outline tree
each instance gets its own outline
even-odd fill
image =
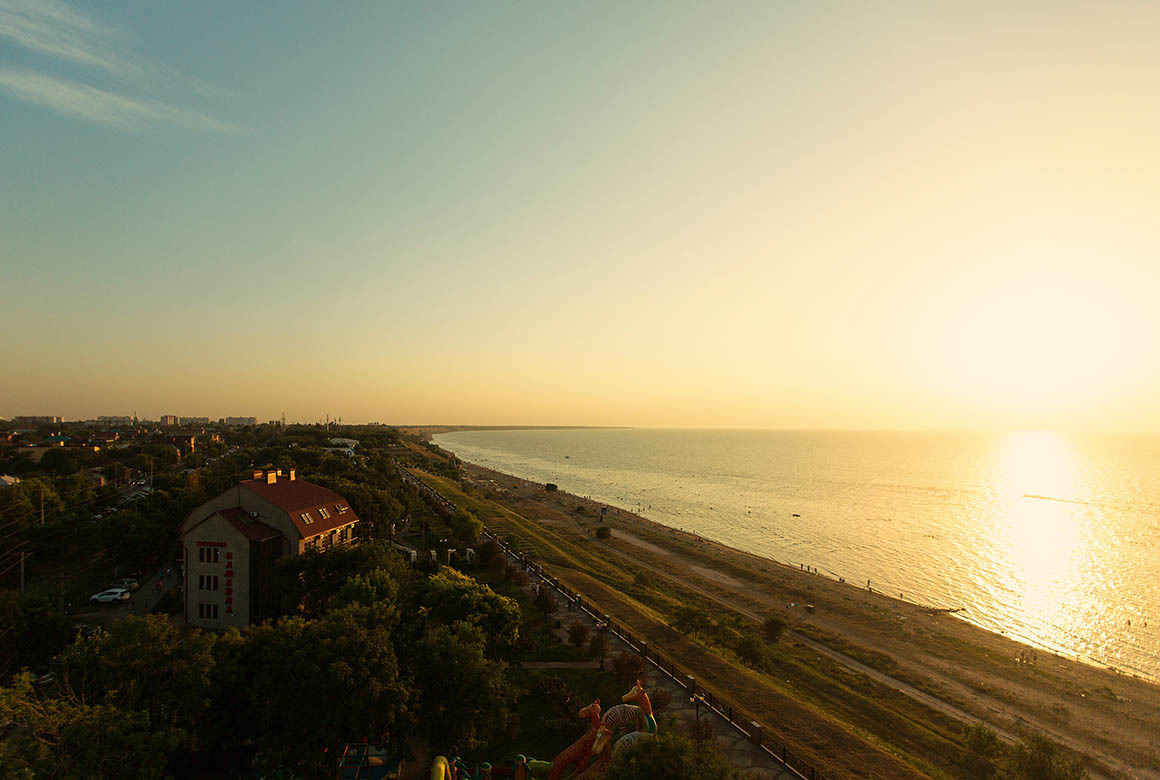
[[[435,621],[447,625],[460,621],[465,621],[480,628],[485,637],[488,656],[493,658],[506,654],[516,643],[522,618],[518,603],[514,600],[496,593],[487,586],[453,569],[445,568],[438,573],[414,584],[413,593],[403,599],[425,610],[425,622]]]
[[[292,612],[299,608],[305,616],[321,615],[328,609],[331,601],[350,577],[357,575],[367,575],[375,571],[385,572],[391,579],[400,582],[408,580],[412,574],[386,540],[350,547],[339,547],[323,552],[312,550],[298,556],[280,559],[275,565],[275,576],[281,595],[284,609]]]
[[[556,601],[548,591],[547,587],[540,587],[533,602],[534,607],[546,617],[556,610],[557,606]]]
[[[554,483],[545,483],[545,490],[548,492],[554,492],[558,490],[558,485]]]
[[[340,743],[366,738],[372,743],[400,749],[398,724],[404,720],[410,707],[410,692],[400,680],[398,663],[391,640],[391,628],[398,620],[394,609],[380,603],[369,607],[357,604],[331,612],[309,623],[295,616],[251,629],[244,653],[244,666],[252,677],[246,703],[259,756],[277,757],[276,764],[297,764],[312,774],[327,769],[326,749],[335,749]]]
[[[414,656],[414,678],[419,691],[417,720],[434,752],[471,750],[495,735],[506,723],[505,710],[511,698],[502,663],[485,658],[485,637],[480,628],[464,621],[458,621],[446,626],[435,626],[421,641]]]
[[[748,666],[753,667],[759,667],[762,663],[764,656],[764,648],[762,642],[755,636],[751,634],[746,634],[740,638],[735,648],[735,651],[739,659]]]
[[[708,632],[714,625],[709,615],[701,608],[685,605],[677,608],[674,613],[671,625],[677,630],[695,638]]]
[[[44,664],[64,648],[74,637],[73,622],[65,606],[59,598],[31,593],[23,596],[11,591],[2,591],[0,595],[0,613],[3,617],[2,625],[10,627],[11,635],[6,639],[0,652],[0,663],[4,669],[34,667]]]
[[[474,544],[478,539],[483,530],[483,523],[473,513],[464,510],[457,513],[450,518],[449,523],[453,537],[460,546],[468,546]]]
[[[762,626],[762,634],[769,643],[777,643],[786,626],[785,622],[777,616],[771,614],[764,619]]]
[[[153,726],[173,726],[191,732],[210,702],[209,675],[212,664],[213,635],[198,631],[185,636],[163,615],[151,615],[146,617],[129,616],[110,625],[106,631],[71,644],[53,662],[61,699],[71,704],[111,706],[122,712],[141,712]]]
[[[4,739],[0,741],[0,776],[16,778],[52,777],[61,780],[86,780],[99,777],[114,777],[129,780],[150,780],[163,777],[168,757],[184,737],[182,729],[152,722],[146,712],[122,709],[110,704],[81,704],[51,697],[41,698],[34,692],[28,674],[16,676],[12,688],[0,688],[0,723],[6,724]]]
[[[601,632],[594,633],[589,641],[588,652],[590,656],[599,660],[599,668],[604,670],[604,663],[609,644],[605,633]]]
[[[1017,744],[1010,755],[1010,767],[1016,776],[1028,780],[1082,780],[1089,775],[1078,760],[1062,754],[1054,743],[1041,734],[1034,734]]]
[[[627,689],[644,676],[646,665],[644,658],[640,654],[623,652],[613,659],[611,666],[611,672],[613,677],[620,686]]]
[[[710,741],[695,741],[670,731],[663,731],[654,739],[642,740],[620,751],[615,757],[604,780],[670,780],[675,777],[684,780],[741,780],[742,776],[740,770],[728,761]]]
[[[570,626],[568,630],[568,635],[570,643],[577,648],[581,647],[588,639],[590,632],[589,626],[581,621],[574,621]]]

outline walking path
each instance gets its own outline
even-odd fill
[[[802,780],[807,776],[795,772],[784,761],[714,709],[703,691],[689,678],[682,682],[675,680],[651,660],[646,664],[647,688],[658,701],[665,698],[654,693],[659,690],[667,691],[669,703],[662,710],[658,707],[658,717],[670,715],[687,731],[695,722],[708,731],[717,747],[752,780]],[[553,632],[562,643],[568,641],[568,628],[572,622],[583,622],[600,631],[597,618],[585,609],[576,609],[563,593],[556,599],[557,607],[549,617],[560,624]],[[539,669],[568,668],[598,668],[597,661],[583,662],[529,662],[522,665],[526,668]],[[532,563],[527,569],[530,581],[523,587],[534,596],[537,587],[554,586],[551,579]],[[639,652],[614,631],[606,631],[611,648],[630,653]],[[502,541],[495,539],[513,562],[523,565],[525,560],[513,552]]]

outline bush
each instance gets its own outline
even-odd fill
[[[982,723],[977,723],[967,727],[964,731],[965,742],[968,749],[974,753],[986,758],[992,758],[998,754],[1001,748],[999,739],[995,731]]]
[[[590,638],[588,652],[591,657],[600,659],[601,665],[603,669],[603,661],[608,649],[608,642],[604,633],[596,633]]]
[[[590,633],[590,629],[588,625],[581,621],[575,621],[570,626],[568,632],[569,641],[574,646],[578,648],[582,646],[588,639]]]
[[[545,490],[548,492],[554,492],[558,490],[558,485],[554,483],[545,483]]]
[[[775,643],[779,641],[781,635],[786,627],[785,622],[775,615],[768,615],[765,619],[762,625],[762,631],[765,638],[768,642]]]
[[[746,635],[739,640],[736,646],[735,651],[739,659],[749,667],[757,667],[761,666],[764,655],[764,648],[762,643],[756,636],[750,635]]]
[[[613,659],[611,667],[611,673],[616,682],[626,689],[632,686],[639,679],[644,679],[646,664],[643,657],[634,653],[622,652]]]
[[[599,539],[608,539],[611,535],[611,529],[607,526],[603,525],[598,527],[596,531],[596,537]]]
[[[662,712],[667,709],[672,700],[672,693],[670,689],[658,687],[649,694],[650,702],[655,712]]]
[[[1061,754],[1057,746],[1042,735],[1034,734],[1016,745],[1011,755],[1010,766],[1016,777],[1032,780],[1082,780],[1089,776],[1078,760]]]
[[[535,598],[533,603],[536,609],[546,617],[556,610],[557,606],[556,600],[550,594],[546,586],[539,589],[539,591]]]
[[[643,740],[619,752],[605,776],[605,780],[653,780],[657,778],[679,778],[683,780],[741,780],[741,771],[729,762],[713,744],[711,740],[697,742],[669,731],[663,731],[654,739]]]

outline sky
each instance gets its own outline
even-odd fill
[[[53,413],[72,419],[107,414],[222,416],[408,423],[974,430],[1030,427],[1160,433],[1160,4],[1121,2],[498,3],[84,2],[0,0],[0,416]]]

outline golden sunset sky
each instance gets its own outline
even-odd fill
[[[355,8],[134,3],[99,5],[0,0],[0,255],[3,277],[0,414],[251,415],[313,421],[329,414],[349,422],[923,429],[1036,428],[1160,432],[1160,3],[787,3],[369,4]]]

